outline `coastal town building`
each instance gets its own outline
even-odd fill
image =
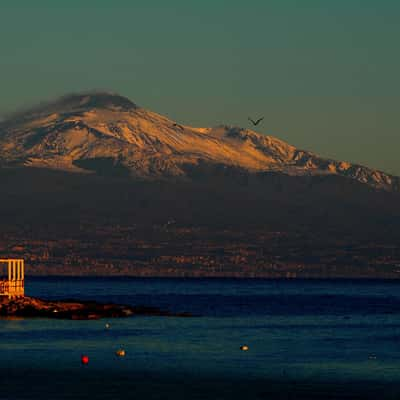
[[[24,296],[24,259],[0,259],[0,296],[6,296],[9,298],[20,297]]]

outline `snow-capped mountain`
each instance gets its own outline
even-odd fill
[[[0,165],[41,167],[86,173],[100,173],[121,174],[143,179],[190,179],[187,170],[206,164],[237,168],[253,173],[273,171],[291,175],[334,175],[343,176],[380,189],[399,190],[400,179],[382,172],[346,162],[336,161],[322,158],[312,152],[300,150],[276,138],[238,127],[222,126],[211,128],[199,128],[183,125],[166,117],[140,107],[122,96],[106,93],[70,94],[56,101],[13,115],[0,122]]]

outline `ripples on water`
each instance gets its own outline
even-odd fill
[[[27,278],[27,294],[44,298],[77,298],[119,303],[152,305],[174,311],[187,311],[201,316],[197,318],[146,317],[110,320],[111,328],[105,329],[106,321],[18,320],[0,320],[0,399],[117,399],[121,398],[166,399],[226,399],[242,398],[271,399],[400,398],[400,283],[385,281],[333,281],[198,279],[62,278]],[[81,366],[79,356],[84,353],[90,356],[89,366]],[[123,347],[127,352],[124,358],[115,357],[115,350]],[[243,352],[238,348],[243,344],[249,345],[249,351]]]

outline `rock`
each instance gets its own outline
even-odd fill
[[[10,299],[6,298],[0,299],[0,316],[5,317],[27,317],[32,318],[36,317],[58,319],[84,320],[106,318],[118,318],[129,317],[138,315],[155,316],[192,316],[185,313],[176,314],[161,310],[154,307],[121,305],[109,303],[105,304],[92,301],[62,300],[46,300],[30,297],[21,297],[23,298]]]

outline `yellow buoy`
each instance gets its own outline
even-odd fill
[[[119,357],[123,357],[127,354],[126,353],[124,349],[119,349],[116,351],[116,355]]]
[[[240,350],[244,351],[248,351],[249,349],[250,348],[246,345],[242,345],[241,347],[240,345]]]

